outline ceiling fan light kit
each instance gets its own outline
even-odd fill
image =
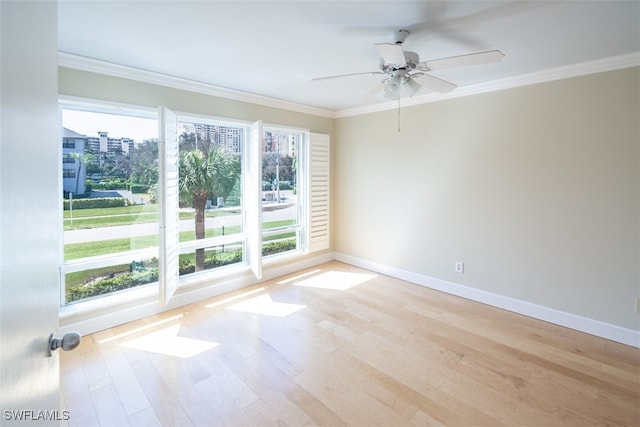
[[[366,97],[374,96],[379,90],[384,89],[384,98],[394,100],[413,96],[425,88],[441,93],[449,92],[457,88],[455,84],[429,74],[431,71],[451,68],[496,63],[501,62],[505,55],[500,50],[492,50],[430,60],[421,62],[418,53],[404,50],[402,46],[409,34],[408,30],[401,29],[394,32],[394,43],[379,43],[374,45],[380,57],[379,71],[346,74],[313,79],[314,81],[360,75],[386,75],[385,79],[373,88]]]
[[[392,100],[396,100],[413,96],[420,90],[420,85],[411,78],[405,76],[395,75],[387,80],[384,86],[385,98]]]

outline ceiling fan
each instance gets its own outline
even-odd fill
[[[386,75],[386,77],[369,92],[365,98],[370,98],[383,88],[385,98],[395,100],[415,95],[424,87],[442,93],[450,92],[456,88],[455,84],[429,74],[429,72],[448,68],[487,64],[500,62],[504,58],[504,54],[499,50],[494,50],[472,53],[420,62],[419,55],[414,52],[403,50],[402,45],[409,34],[409,30],[399,30],[394,32],[395,43],[381,43],[373,45],[381,56],[379,70],[375,71],[347,74],[316,78],[311,81],[317,81],[359,75]]]

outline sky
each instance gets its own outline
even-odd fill
[[[86,136],[98,136],[98,131],[103,131],[108,132],[108,136],[112,138],[120,138],[125,137],[130,138],[137,142],[141,142],[146,139],[158,139],[158,125],[157,120],[153,119],[129,116],[99,113],[76,110],[72,110],[62,109],[62,116],[63,127]]]

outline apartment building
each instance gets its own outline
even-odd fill
[[[86,167],[83,167],[84,157],[88,143],[88,137],[75,132],[67,128],[63,128],[63,137],[62,146],[63,150],[62,159],[62,167],[63,189],[64,193],[82,194],[85,193]]]

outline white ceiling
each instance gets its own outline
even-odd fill
[[[392,42],[392,31],[408,28],[411,32],[403,48],[420,53],[420,60],[425,60],[499,48],[506,56],[502,63],[439,71],[432,73],[462,87],[483,82],[501,80],[585,62],[631,54],[640,55],[640,1],[589,1],[343,1],[75,1],[59,0],[59,51],[71,54],[222,87],[334,111],[387,102],[382,96],[365,101],[362,97],[383,77],[364,75],[312,82],[312,78],[349,73],[377,71],[379,58],[373,44]]]

